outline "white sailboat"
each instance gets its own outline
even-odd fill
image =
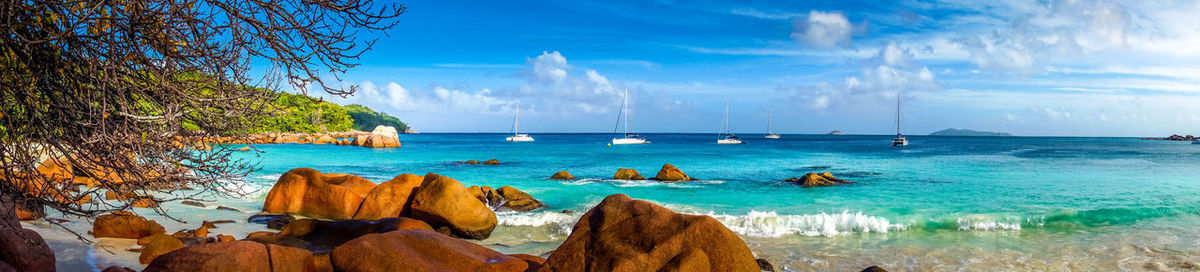
[[[513,142],[532,142],[536,140],[527,134],[523,134],[519,133],[518,127],[519,121],[519,104],[518,104],[515,111],[514,118],[513,131],[514,135],[506,138],[506,141]]]
[[[764,137],[764,138],[769,139],[780,139],[781,135],[778,134],[773,131],[771,124],[771,115],[769,113],[768,117],[768,120],[767,133]]]
[[[644,144],[650,142],[635,133],[630,133],[628,126],[628,88],[626,88],[622,104],[620,115],[618,119],[618,123],[624,123],[624,131],[621,138],[616,137],[616,127],[614,127],[614,136],[611,142],[611,145],[638,144]]]
[[[718,134],[717,144],[742,144],[741,139],[737,136],[731,133],[730,134],[729,121],[729,102],[727,99],[725,113],[722,122],[721,129],[721,133]]]
[[[901,134],[900,122],[901,114],[901,94],[899,90],[897,93],[897,101],[896,124],[896,129],[897,131],[896,138],[894,138],[892,142],[892,146],[907,146],[908,142],[906,138]]]

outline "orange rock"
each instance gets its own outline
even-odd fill
[[[397,148],[401,147],[401,143],[400,143],[398,138],[393,138],[382,135],[372,134],[374,135],[367,136],[363,142],[362,142],[361,146],[365,147],[380,148]]]
[[[334,249],[331,255],[333,266],[340,271],[511,271],[515,272],[528,270],[529,265],[525,260],[500,253],[473,243],[453,238],[436,232],[425,230],[399,230],[378,234],[366,235],[348,242]]]
[[[679,169],[673,165],[669,164],[664,164],[656,176],[656,179],[662,181],[689,181],[693,179]]]
[[[331,137],[327,135],[324,135],[317,138],[312,141],[312,144],[320,145],[329,144],[334,144],[338,143],[338,140]]]
[[[560,180],[572,180],[577,179],[567,171],[559,171],[554,174],[550,177],[551,179]]]
[[[504,207],[509,210],[520,212],[531,211],[545,206],[545,205],[528,194],[513,187],[509,186],[502,186],[495,191],[504,199]]]
[[[157,234],[145,237],[146,242],[144,245],[139,257],[140,264],[148,264],[154,259],[170,252],[184,247],[183,242],[175,237],[163,234]],[[141,243],[141,239],[139,239],[139,243]]]
[[[617,171],[614,175],[613,179],[628,180],[644,180],[645,178],[641,175],[634,169],[626,169],[622,168]]]
[[[467,238],[480,239],[488,237],[497,224],[497,218],[493,211],[477,199],[460,183],[453,179],[435,174],[428,173],[418,191],[412,197],[411,212],[413,218],[425,221],[435,228],[448,227],[454,235]]]
[[[288,271],[315,271],[312,253],[303,249],[272,245],[267,245],[250,241],[235,241],[222,243],[214,243],[185,247],[160,256],[152,261],[143,272],[169,271],[245,271],[249,272]]]
[[[483,162],[482,163],[482,164],[487,165],[499,165],[502,163],[496,159],[490,159]]]
[[[218,234],[217,237],[218,242],[227,242],[236,241],[236,239],[232,236],[220,234]]]
[[[134,207],[149,208],[157,207],[158,203],[153,199],[148,197],[142,197],[135,200],[134,201],[132,206]]]
[[[577,222],[568,238],[553,252],[540,269],[546,271],[760,271],[753,254],[741,239],[718,221],[708,216],[678,214],[666,208],[642,200],[634,200],[623,194],[615,194],[608,197],[588,212]]]
[[[409,212],[410,198],[423,181],[423,177],[412,174],[401,174],[388,181],[375,186],[367,195],[353,218],[367,220],[376,220],[389,217],[407,216]]]
[[[93,224],[92,235],[98,238],[104,237],[137,239],[152,235],[165,233],[164,228],[156,222],[152,220],[148,220],[144,218],[125,211],[118,211],[110,214],[102,215],[96,218]]]
[[[313,217],[335,219],[347,219],[352,218],[368,193],[374,188],[375,184],[363,178],[347,174],[324,174],[316,170],[305,168],[297,168],[283,174],[267,195],[263,211],[271,213],[295,213]]]
[[[248,146],[244,146],[242,147],[237,149],[236,151],[249,151],[252,149]]]

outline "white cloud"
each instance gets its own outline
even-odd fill
[[[561,55],[557,50],[553,52],[545,52],[537,57],[527,60],[531,66],[532,74],[532,80],[544,82],[549,82],[554,83],[561,82],[566,79],[567,71],[570,67],[567,63],[566,58]]]
[[[838,84],[820,83],[814,86],[806,86],[782,88],[792,94],[793,100],[817,110],[827,110],[831,108],[889,105],[899,93],[923,92],[940,89],[935,80],[935,76],[927,67],[915,63],[911,50],[892,42],[882,48],[872,57],[862,61],[860,74],[844,78],[844,83]]]
[[[492,113],[507,112],[516,101],[497,97],[487,88],[473,93],[456,90],[451,90],[437,85],[426,91],[412,91],[395,82],[389,82],[381,88],[371,81],[361,82],[361,97],[357,100],[374,107],[386,106],[387,112],[427,112],[434,113],[457,112]]]
[[[845,15],[839,12],[823,12],[813,10],[806,16],[793,19],[793,29],[790,35],[792,39],[797,41],[807,47],[818,49],[831,49],[839,47],[851,47],[851,37],[858,31],[859,26],[856,26],[849,21]]]

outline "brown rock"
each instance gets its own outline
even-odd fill
[[[504,207],[512,211],[523,212],[534,210],[545,206],[545,205],[528,194],[510,186],[503,186],[495,190],[504,198]]]
[[[598,205],[583,215],[563,244],[550,255],[541,270],[546,271],[760,271],[752,252],[739,237],[716,220],[708,216],[679,214],[646,201],[634,200],[623,194],[615,194],[608,197]]]
[[[497,191],[492,188],[488,186],[472,186],[467,188],[468,192],[469,192],[477,199],[493,210],[500,208],[503,203],[503,198]]]
[[[103,272],[137,272],[137,271],[127,267],[115,266],[110,266],[100,271]]]
[[[206,205],[200,202],[196,201],[188,200],[183,200],[185,201],[181,201],[180,204],[192,206],[201,207],[206,207]]]
[[[235,150],[237,151],[249,151],[252,149],[248,146],[244,146],[242,147]]]
[[[349,241],[364,235],[406,229],[414,229],[433,230],[428,224],[419,220],[408,218],[386,218],[377,221],[355,220],[345,220],[331,221],[311,219],[301,219],[289,224],[279,233],[275,235],[268,235],[256,238],[247,238],[251,240],[266,243],[299,248],[303,248],[315,253],[328,253],[338,246]]]
[[[689,181],[693,179],[679,169],[673,165],[669,164],[664,164],[660,170],[657,174],[655,178],[661,181]]]
[[[559,171],[554,174],[550,177],[551,179],[560,180],[572,180],[577,179],[567,171]]]
[[[149,197],[141,197],[133,201],[132,207],[150,208],[157,207],[158,207],[158,202],[153,199]]]
[[[8,196],[0,195],[0,271],[45,272],[56,271],[55,254],[49,247],[43,238],[35,231],[21,227],[21,223],[17,220],[13,202]]]
[[[214,243],[187,247],[170,252],[155,259],[142,272],[169,271],[228,271],[251,272],[288,271],[315,271],[312,253],[302,249],[271,245],[248,241],[235,241],[223,243]]]
[[[790,182],[797,183],[804,187],[813,187],[828,186],[849,183],[853,183],[850,181],[841,179],[834,177],[830,172],[826,172],[819,174],[811,173],[807,173],[803,176],[799,178],[792,178],[786,181]]]
[[[327,135],[322,135],[312,141],[312,144],[320,145],[329,144],[334,144],[338,143],[338,140],[331,137]]]
[[[156,234],[161,234],[165,233],[164,228],[155,221],[123,211],[117,211],[110,214],[102,215],[96,218],[93,224],[92,233],[94,237],[99,238],[103,237],[137,239]]]
[[[423,181],[423,177],[412,174],[401,174],[388,181],[375,186],[366,196],[353,219],[374,220],[391,217],[407,216],[409,212],[409,208],[411,204],[410,198],[414,192],[416,192]]]
[[[468,161],[463,161],[459,163],[466,164],[472,164],[472,165],[476,164],[480,164],[480,162],[476,160],[466,160]]]
[[[241,212],[241,211],[235,208],[224,206],[219,206],[215,209],[218,210],[224,210],[237,212]]]
[[[498,165],[502,164],[496,159],[490,159],[483,162],[482,163],[482,164],[487,165]]]
[[[771,272],[775,272],[774,266],[768,261],[764,259],[756,259],[756,263],[757,263],[761,271]]]
[[[510,254],[509,256],[525,261],[530,267],[525,271],[533,271],[541,266],[545,263],[546,259],[541,257],[527,254]]]
[[[237,221],[231,220],[214,220],[216,221],[211,221],[212,224],[221,224],[234,223]]]
[[[469,242],[452,238],[429,230],[402,230],[379,234],[370,234],[351,241],[335,249],[331,255],[333,267],[340,271],[511,271],[518,272],[527,270],[529,266],[525,260],[503,254]]]
[[[363,178],[347,174],[324,174],[319,171],[307,168],[298,168],[289,171],[282,175],[269,193],[264,204],[264,211],[271,213],[295,213],[317,218],[344,219],[352,218],[368,193],[374,188],[375,184]]]
[[[203,221],[202,223],[202,227],[209,228],[209,229],[216,228],[217,228],[215,224],[215,223],[208,221]]]
[[[236,241],[236,239],[232,236],[222,234],[218,234],[217,237],[217,241],[220,242],[227,242]]]
[[[278,235],[278,233],[277,232],[267,231],[256,231],[258,232],[254,232],[247,234],[246,240],[258,239],[262,238],[266,238],[271,236]]]
[[[435,228],[448,227],[454,235],[467,238],[480,239],[488,237],[496,226],[497,219],[493,211],[477,199],[460,183],[453,179],[435,174],[429,173],[412,199],[411,211],[413,218],[425,221]]]
[[[248,222],[253,223],[262,224],[266,224],[268,228],[273,229],[281,229],[288,224],[295,221],[295,217],[285,214],[281,214],[277,215],[273,214],[259,214],[251,216],[247,220]]]
[[[626,169],[622,168],[617,171],[614,175],[613,179],[626,180],[644,180],[645,178],[641,175],[634,169]]]
[[[888,271],[878,266],[871,266],[866,268],[861,272],[886,272]]]
[[[155,234],[138,240],[140,244],[145,238],[146,241],[139,256],[140,263],[145,264],[149,264],[154,259],[162,255],[184,247],[184,243],[175,237],[163,234]]]

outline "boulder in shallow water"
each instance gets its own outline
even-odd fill
[[[613,179],[624,180],[643,180],[646,178],[643,176],[634,169],[627,169],[621,168],[615,173]]]
[[[830,172],[824,172],[820,174],[808,173],[801,177],[788,179],[787,181],[799,184],[804,187],[816,187],[837,185],[847,183],[853,183],[850,181],[841,179],[834,177]]]
[[[436,232],[425,230],[400,230],[384,233],[366,235],[348,242],[335,249],[331,255],[332,265],[337,271],[511,271],[515,272],[526,271],[530,266],[525,260],[500,253],[473,243],[453,238]]]
[[[92,233],[94,237],[99,238],[107,237],[112,238],[120,238],[137,239],[157,234],[165,233],[165,229],[155,221],[144,218],[125,211],[117,211],[109,214],[99,216],[94,220],[93,225]]]
[[[753,254],[741,239],[718,221],[708,216],[679,214],[668,209],[645,201],[634,200],[623,194],[615,194],[608,197],[588,212],[577,222],[568,238],[549,256],[541,270],[546,271],[760,271]]]
[[[185,247],[155,258],[142,272],[171,271],[222,271],[253,272],[286,271],[315,271],[312,253],[302,249],[274,245],[270,245],[249,241],[232,241],[234,242],[214,243]]]
[[[139,240],[139,244],[144,244],[139,256],[139,261],[143,264],[149,264],[151,261],[160,256],[170,252],[184,247],[184,243],[179,239],[170,235],[162,234],[156,234],[140,239]],[[145,243],[141,242],[145,239]]]
[[[48,272],[56,270],[55,253],[38,233],[32,230],[23,228],[17,219],[13,203],[8,196],[0,195],[0,271],[13,271]]]
[[[499,165],[502,163],[496,159],[490,159],[485,161],[484,161],[480,164],[487,165]]]
[[[495,190],[504,200],[504,207],[509,210],[520,212],[524,212],[534,210],[545,206],[544,204],[534,198],[530,195],[511,186],[503,186]]]
[[[467,188],[468,192],[469,192],[477,199],[483,203],[494,211],[501,207],[503,204],[503,197],[494,189],[488,186],[472,186]]]
[[[476,160],[469,160],[465,161],[460,161],[460,163],[464,164],[468,164],[472,165],[476,164],[480,164],[480,162]]]
[[[402,146],[398,138],[394,137],[389,137],[381,135],[372,134],[372,135],[365,136],[364,140],[361,142],[360,146],[366,147],[379,148],[398,148]]]
[[[296,168],[283,174],[269,192],[265,201],[263,211],[270,213],[295,213],[317,218],[340,219],[348,219],[352,218],[368,193],[374,188],[375,184],[363,178],[354,175],[344,174],[325,174],[311,168]]]
[[[693,179],[672,164],[664,164],[656,176],[655,179],[662,181],[689,181]]]
[[[391,217],[407,216],[411,203],[410,198],[415,192],[423,181],[423,177],[412,174],[401,174],[386,182],[381,183],[373,188],[366,196],[353,219],[374,220]]]
[[[576,179],[574,176],[567,171],[559,171],[552,175],[550,178],[556,180],[572,180]]]
[[[478,239],[487,238],[496,226],[497,220],[495,213],[487,206],[481,202],[460,183],[456,180],[429,172],[425,178],[419,189],[412,198],[411,213],[413,218],[425,221],[436,229],[444,227],[449,228],[454,235],[465,238]]]
[[[756,261],[761,271],[770,272],[775,272],[774,266],[768,261],[764,259],[756,259]]]

